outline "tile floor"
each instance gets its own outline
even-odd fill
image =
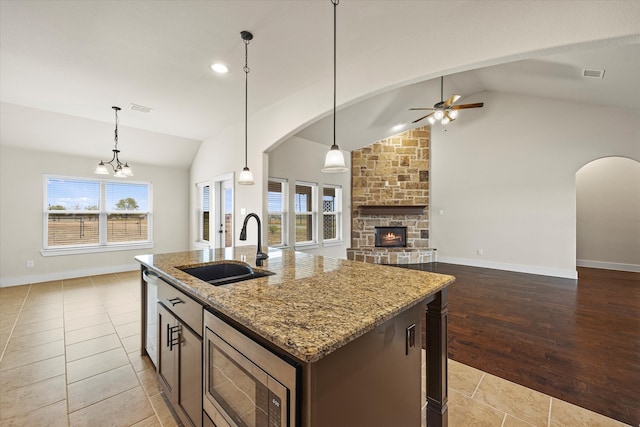
[[[147,358],[140,357],[140,308],[139,273],[135,271],[0,289],[0,426],[174,426],[179,425],[163,398],[152,366]],[[619,426],[623,424],[450,360],[449,371],[449,427],[486,426],[507,427],[532,426]]]

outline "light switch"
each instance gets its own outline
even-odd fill
[[[241,208],[240,210],[240,214],[242,215],[246,215],[246,208]]]

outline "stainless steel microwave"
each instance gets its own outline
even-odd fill
[[[296,427],[297,392],[296,388],[297,368],[240,332],[213,314],[205,311],[204,321],[205,327],[204,354],[205,360],[203,409],[217,427]]]

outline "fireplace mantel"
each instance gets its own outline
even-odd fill
[[[359,208],[361,214],[364,215],[419,215],[423,214],[426,207],[426,205],[360,205]]]

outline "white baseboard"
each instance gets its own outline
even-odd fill
[[[615,270],[631,272],[640,272],[640,265],[634,264],[617,263],[609,262],[586,260],[577,260],[576,262],[577,266],[582,267],[596,268],[600,269]]]
[[[487,261],[481,261],[462,258],[449,257],[438,255],[438,262],[449,263],[477,267],[501,270],[540,275],[548,276],[571,279],[578,279],[577,271],[573,270],[556,269],[536,266],[502,263]]]
[[[114,273],[125,272],[137,270],[140,268],[140,264],[136,263],[132,264],[85,269],[52,273],[6,278],[0,278],[0,287],[6,287],[60,280]]]

